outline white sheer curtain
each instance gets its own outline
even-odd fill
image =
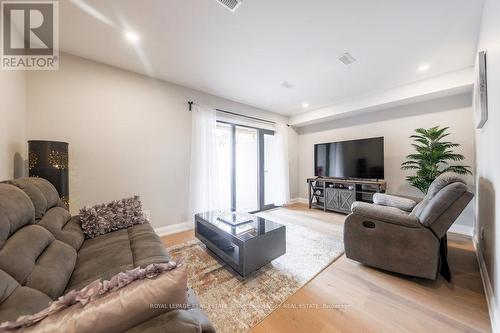
[[[281,206],[286,205],[290,202],[289,171],[288,144],[288,129],[285,124],[277,123],[275,127],[274,144],[274,153],[271,155],[274,161],[271,161],[272,169],[272,185],[271,190],[273,193],[273,201],[276,206]]]
[[[193,105],[192,112],[192,129],[191,152],[190,177],[189,188],[189,220],[194,222],[194,215],[201,212],[218,209],[220,205],[218,182],[218,167],[216,141],[216,110],[206,106]]]

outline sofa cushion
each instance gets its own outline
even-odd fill
[[[0,186],[0,247],[1,249],[8,237],[24,226],[34,223],[34,207],[28,196],[21,190],[14,186],[3,183]]]
[[[2,270],[0,270],[0,303],[4,302],[14,291],[16,288],[20,286],[20,284],[11,276]]]
[[[458,175],[456,173],[450,172],[445,172],[437,177],[431,184],[427,192],[426,199],[432,199],[437,193],[450,184],[451,184],[456,182],[465,184],[464,180]]]
[[[79,289],[93,281],[99,278],[108,279],[120,272],[134,268],[139,266],[143,267],[153,263],[162,263],[170,260],[166,249],[148,222],[145,224],[139,225],[105,234],[92,239],[86,239],[79,251],[74,272],[69,282],[65,292],[75,289]]]
[[[412,215],[418,218],[421,214],[424,208],[428,205],[429,201],[429,200],[425,198],[417,204],[413,209],[411,213],[411,215]]]
[[[417,216],[421,223],[426,226],[431,226],[433,222],[451,206],[461,195],[467,191],[467,186],[460,182],[453,182],[442,189],[434,196],[430,199],[425,199],[421,206],[416,207],[414,210],[415,212],[411,214]]]
[[[25,286],[36,289],[48,295],[50,298],[55,299],[62,295],[71,276],[75,266],[77,254],[73,248],[61,241],[55,240],[40,254],[33,269],[26,282]]]
[[[49,297],[54,299],[60,296],[64,290],[68,282],[74,267],[76,260],[76,251],[68,245],[62,242],[55,240],[52,234],[42,227],[35,225],[28,225],[15,232],[5,243],[0,252],[0,269],[4,271],[14,278],[20,285],[32,288],[44,293]]]
[[[15,232],[5,243],[0,252],[0,268],[9,274],[21,284],[25,284],[35,265],[37,259],[46,248],[54,241],[54,237],[45,229],[36,225],[28,225]]]
[[[187,303],[189,310],[174,310],[158,316],[135,327],[126,331],[126,333],[138,333],[142,332],[151,333],[178,332],[192,332],[217,333],[211,322],[201,308],[194,292],[191,288],[188,288],[187,293]]]
[[[159,263],[168,261],[170,258],[164,245],[149,223],[138,225],[131,228],[127,229],[128,233],[134,261],[134,267],[140,266],[143,267],[153,263]]]
[[[127,333],[162,333],[166,332],[187,333],[197,333],[206,332],[200,324],[200,321],[198,316],[199,312],[191,310],[174,310],[158,316],[135,327],[124,332]]]
[[[25,192],[13,185],[1,183],[0,188],[0,322],[14,319],[21,315],[37,312],[47,306],[51,298],[46,294],[38,290],[23,285],[28,279],[33,271],[35,256],[33,252],[40,252],[40,246],[47,245],[51,238],[47,231],[40,227],[34,225],[34,207],[32,202]],[[29,256],[25,260],[24,256]],[[22,282],[18,281],[17,276]]]
[[[141,323],[149,320],[172,309],[178,309],[186,306],[187,273],[184,266],[176,268],[176,263],[169,263],[162,268],[152,265],[142,270],[137,270],[121,273],[108,281],[96,281],[79,291],[74,292],[53,303],[49,308],[26,318],[21,318],[15,322],[1,323],[0,329],[22,328],[24,332],[70,332],[89,333],[122,332]],[[159,304],[163,306],[152,307],[151,304]]]
[[[108,279],[119,272],[125,271],[133,268],[133,258],[130,247],[127,230],[121,230],[91,239],[85,240],[78,253],[75,269],[67,286],[65,292],[75,289],[81,289],[86,285],[99,278]]]
[[[29,197],[33,203],[35,210],[35,219],[38,220],[42,218],[47,210],[58,205],[59,201],[59,195],[55,187],[48,181],[42,178],[22,178],[9,181],[9,183],[18,187],[24,191]]]
[[[51,300],[52,299],[45,294],[35,289],[27,287],[21,286],[17,281],[4,271],[0,270],[0,322],[16,320],[19,316],[35,313],[47,307]]]
[[[80,248],[84,240],[84,235],[80,225],[80,221],[78,216],[72,217],[68,211],[61,207],[55,207],[48,210],[39,222],[38,225],[42,226],[52,233],[56,239],[61,241],[69,245],[78,251]]]

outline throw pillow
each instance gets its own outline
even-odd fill
[[[96,205],[92,207],[85,207],[80,210],[81,225],[86,238],[93,238],[97,236],[121,229],[128,228],[137,224],[142,224],[148,221],[147,220],[142,211],[142,205],[139,196],[134,196],[134,197],[113,201],[109,203]]]
[[[187,274],[183,266],[173,262],[161,264],[152,264],[143,269],[139,268],[117,274],[109,280],[103,281],[97,280],[78,291],[73,290],[51,303],[49,307],[35,314],[22,316],[13,322],[5,322],[0,325],[0,331],[43,332],[76,332],[80,333],[121,332],[138,325],[168,311],[187,308]]]

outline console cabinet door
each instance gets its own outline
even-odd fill
[[[337,211],[340,207],[340,203],[339,190],[334,188],[326,188],[325,191],[325,199],[326,209],[329,210],[333,210]]]
[[[325,192],[326,209],[329,210],[347,213],[351,213],[351,206],[355,199],[355,191],[353,190],[332,188],[326,188]]]
[[[339,209],[347,213],[351,213],[351,207],[355,200],[355,191],[351,190],[339,190]]]

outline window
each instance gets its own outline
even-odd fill
[[[232,126],[228,124],[217,122],[216,138],[217,152],[218,165],[217,163],[218,171],[219,190],[220,192],[219,200],[221,200],[221,208],[225,210],[231,209],[232,205],[231,189],[232,185],[231,181],[232,175]]]

